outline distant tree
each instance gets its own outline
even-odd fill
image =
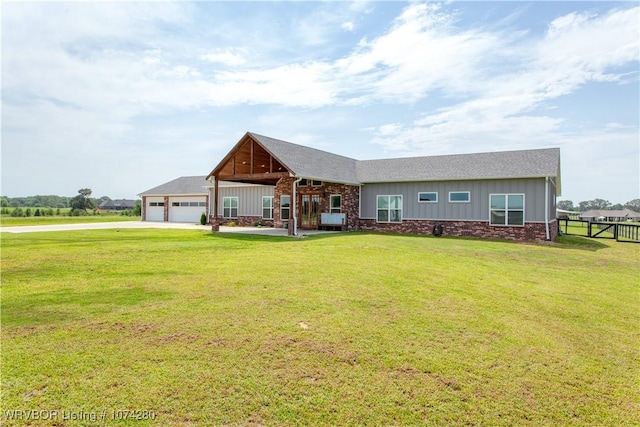
[[[88,209],[94,209],[95,207],[94,201],[90,197],[93,191],[87,187],[82,189],[78,190],[78,195],[74,197],[70,200],[69,204],[72,209],[71,211],[74,216],[86,214]]]
[[[4,196],[3,195],[0,199],[0,207],[5,208],[9,207],[10,206],[8,198]]]
[[[32,213],[32,212],[31,208],[27,208],[25,211],[25,216],[27,217],[31,217]]]
[[[22,208],[18,207],[12,210],[11,215],[13,217],[22,217],[24,216],[24,212]]]
[[[60,216],[61,214],[61,209],[59,208],[57,208],[55,214],[55,215]]]
[[[141,216],[141,201],[139,200],[137,200],[135,204],[135,206],[133,210],[133,215],[136,216]]]
[[[595,200],[583,201],[579,203],[579,207],[582,212],[590,210],[602,210],[609,209],[612,204],[608,200],[600,199],[593,199]]]
[[[618,203],[618,204],[613,205],[608,209],[616,210],[620,210],[624,209],[624,206],[622,204]]]
[[[634,199],[624,204],[624,208],[627,208],[637,212],[640,212],[640,199]]]
[[[563,210],[571,211],[575,208],[574,207],[573,201],[569,200],[562,200],[557,202],[557,208]]]
[[[41,216],[41,213],[39,208],[36,208],[34,215],[35,216],[37,217]]]

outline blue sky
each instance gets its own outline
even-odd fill
[[[563,199],[577,202],[600,197],[619,204],[640,197],[639,84],[640,9],[637,2],[244,2],[10,2],[2,2],[2,194],[12,197],[40,194],[76,195],[79,188],[90,187],[96,197],[134,198],[138,193],[180,176],[208,174],[247,130],[359,159],[365,159],[557,147],[561,148]]]

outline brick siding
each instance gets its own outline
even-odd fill
[[[385,232],[403,234],[433,234],[433,228],[436,223],[442,224],[443,230],[442,236],[454,236],[467,237],[490,238],[514,240],[546,240],[544,223],[526,223],[524,227],[492,226],[487,222],[475,221],[442,221],[420,220],[404,220],[400,223],[378,223],[372,219],[361,219],[359,226],[361,230]],[[557,234],[557,222],[554,220],[549,223],[550,240],[553,240]]]

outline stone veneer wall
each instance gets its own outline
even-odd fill
[[[269,227],[273,227],[274,220],[264,219],[259,216],[240,216],[236,218],[223,218],[220,214],[217,218],[217,222],[213,222],[216,218],[210,214],[209,219],[209,224],[213,226],[217,224],[218,225],[225,226],[230,223],[233,223],[234,226],[251,227],[256,225],[255,224],[259,222],[262,226]]]
[[[403,234],[432,234],[433,227],[437,223],[441,224],[443,228],[442,236],[452,236],[505,239],[514,240],[546,240],[545,227],[544,223],[526,223],[524,227],[492,226],[487,222],[473,221],[442,221],[420,220],[403,220],[402,223],[378,223],[372,219],[360,219],[360,230],[376,231]],[[550,240],[553,240],[557,235],[557,220],[552,220],[549,225]]]
[[[338,194],[342,196],[342,204],[341,209],[347,216],[347,229],[350,231],[357,230],[359,226],[359,186],[333,183],[323,182],[321,186],[314,186],[310,185],[296,188],[296,194],[320,194],[319,212],[329,212],[330,196]],[[292,195],[292,186],[295,178],[288,177],[280,179],[276,185],[274,192],[274,226],[278,228],[283,228],[288,221],[281,220],[281,205],[280,201],[282,195]],[[290,216],[293,219],[294,213],[291,209]],[[296,201],[296,210],[299,211],[299,206]]]

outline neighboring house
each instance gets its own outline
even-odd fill
[[[556,148],[487,153],[371,160],[362,161],[252,133],[246,133],[206,178],[213,185],[210,190],[212,205],[210,220],[214,230],[231,219],[245,225],[264,219],[264,212],[271,215],[274,227],[289,227],[289,234],[297,234],[297,229],[313,229],[342,222],[342,230],[371,230],[400,233],[449,235],[517,239],[552,239],[557,235],[556,197],[560,195],[560,151]],[[263,213],[256,214],[255,210],[245,208],[238,188],[233,195],[225,185],[229,182],[264,185],[273,188],[273,195],[263,194],[250,202],[254,205],[261,202]]]
[[[624,209],[622,210],[591,210],[584,212],[580,214],[580,219],[584,220],[595,221],[621,222],[625,221],[640,222],[640,213],[634,211],[629,209]]]
[[[142,221],[149,221],[198,223],[203,212],[208,219],[211,211],[210,204],[210,188],[214,185],[205,180],[206,176],[200,176],[180,177],[139,194],[142,198]],[[242,208],[238,211],[237,207],[232,213],[236,215],[240,214],[255,217],[261,215],[262,209],[260,203],[262,194],[273,196],[273,188],[257,185],[229,182],[220,184],[220,196],[225,197],[228,193],[238,197]],[[263,222],[268,225],[269,221]]]
[[[128,209],[135,209],[136,200],[119,199],[113,200],[108,198],[100,203],[98,207],[99,210],[110,211],[120,211]]]

